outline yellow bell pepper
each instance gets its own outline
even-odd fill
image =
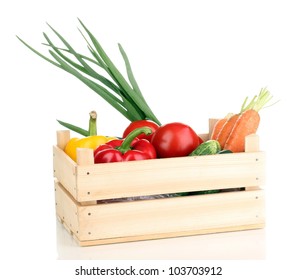
[[[97,135],[97,127],[96,123],[97,119],[97,114],[94,110],[90,112],[89,127],[89,135],[91,135],[84,138],[74,138],[70,139],[66,146],[64,150],[66,154],[72,158],[76,163],[77,159],[77,154],[76,152],[77,148],[89,148],[94,150],[96,148],[100,145],[105,143],[110,140],[117,139],[116,137],[109,137],[105,136]]]
[[[83,138],[72,138],[67,144],[64,150],[66,154],[72,158],[76,163],[77,159],[76,150],[78,148],[87,148],[94,149],[98,147],[99,145],[104,144],[108,141],[110,140],[117,139],[114,137],[109,137],[98,135],[93,135],[95,136],[90,136]]]

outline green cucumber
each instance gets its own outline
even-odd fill
[[[194,156],[211,155],[216,154],[220,152],[221,151],[221,147],[218,141],[214,140],[209,140],[205,142],[204,142],[197,147],[193,152],[188,155],[190,156]]]
[[[222,151],[218,152],[218,154],[225,154],[232,153],[232,151],[230,150],[220,150]]]

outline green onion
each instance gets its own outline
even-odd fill
[[[82,22],[78,19],[82,27],[88,38],[87,38],[80,29],[79,31],[87,44],[88,51],[92,54],[92,58],[77,52],[74,49],[66,39],[52,27],[48,25],[64,46],[58,48],[47,35],[43,33],[46,42],[44,45],[48,47],[51,58],[43,55],[17,36],[18,39],[27,47],[36,54],[50,63],[74,76],[94,91],[130,121],[134,121],[144,119],[149,119],[160,125],[161,124],[148,105],[136,81],[127,55],[122,46],[118,44],[119,50],[124,60],[129,83],[123,76],[108,56],[98,41]],[[71,124],[57,120],[60,124],[72,130],[85,136],[89,135],[87,131]],[[106,76],[99,74],[93,67],[100,67],[106,72]]]
[[[58,122],[59,123],[65,127],[80,134],[84,136],[90,136],[89,131],[74,125],[66,122],[60,121],[62,120],[57,120]]]

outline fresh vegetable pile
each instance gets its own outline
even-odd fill
[[[51,58],[46,57],[18,37],[21,42],[36,54],[52,64],[76,77],[94,91],[130,121],[129,127],[123,127],[121,137],[109,137],[97,135],[96,118],[96,113],[91,111],[88,131],[68,122],[58,121],[61,125],[82,135],[82,138],[72,138],[66,146],[65,152],[76,162],[76,147],[93,148],[95,163],[100,164],[115,162],[137,160],[146,160],[158,158],[211,155],[225,153],[244,152],[244,142],[246,136],[257,132],[260,120],[259,111],[269,103],[272,97],[267,89],[263,89],[247,105],[247,97],[244,102],[240,112],[236,114],[229,114],[224,118],[218,121],[215,126],[209,140],[205,141],[188,125],[178,122],[163,124],[159,121],[147,103],[136,81],[128,58],[122,46],[119,43],[119,49],[125,63],[128,82],[108,56],[98,41],[85,25],[79,20],[82,28],[81,32],[91,56],[83,55],[76,51],[64,37],[53,28],[49,26],[59,40],[62,45],[58,46],[43,32]],[[94,68],[100,68],[106,75],[99,74]]]
[[[224,118],[217,121],[210,136],[209,140],[205,141],[188,125],[178,122],[168,123],[163,125],[159,125],[150,120],[139,120],[131,122],[123,131],[122,137],[107,137],[96,134],[97,130],[96,125],[96,113],[92,111],[90,114],[89,129],[87,133],[88,136],[80,139],[76,138],[71,139],[65,149],[65,152],[74,160],[76,160],[76,147],[82,147],[94,149],[94,155],[95,163],[106,163],[126,161],[189,156],[199,156],[221,154],[229,153],[244,152],[245,146],[245,136],[256,133],[259,126],[260,120],[259,112],[272,98],[267,89],[262,89],[257,97],[255,95],[248,105],[246,105],[248,97],[246,98],[239,114],[229,114]]]

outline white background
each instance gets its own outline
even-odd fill
[[[99,130],[101,134],[120,135],[128,122],[124,118],[88,88],[75,78],[44,61],[28,50],[15,38],[16,34],[46,55],[47,48],[41,45],[44,41],[42,31],[55,38],[46,23],[50,24],[81,52],[88,53],[85,44],[77,29],[79,17],[99,40],[116,65],[124,72],[124,65],[116,44],[120,42],[127,52],[137,80],[149,104],[162,123],[180,121],[189,124],[198,132],[206,132],[208,117],[222,117],[229,112],[237,112],[246,96],[251,97],[266,85],[276,100],[281,100],[276,105],[261,112],[262,121],[258,132],[261,138],[261,148],[267,152],[268,159],[267,172],[267,260],[258,262],[215,262],[226,267],[225,279],[276,276],[290,275],[293,270],[290,252],[295,252],[295,239],[292,229],[295,218],[295,113],[296,25],[294,1],[199,1],[187,0],[177,1],[155,0],[145,1],[89,1],[56,1],[11,0],[2,3],[0,12],[1,34],[1,60],[0,97],[2,166],[1,171],[1,245],[2,273],[8,272],[6,279],[15,279],[32,275],[53,276],[61,275],[66,279],[72,279],[73,268],[79,266],[81,262],[57,262],[56,233],[52,170],[52,146],[55,142],[55,131],[62,128],[57,124],[56,119],[72,122],[86,128],[90,109],[99,113]],[[119,262],[105,262],[111,267]]]

